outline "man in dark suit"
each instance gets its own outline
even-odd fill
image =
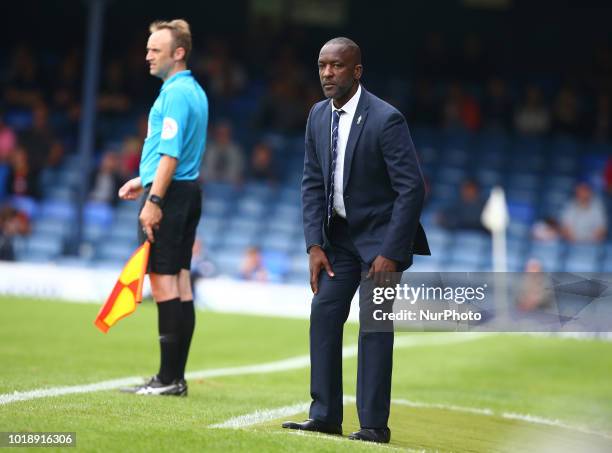
[[[411,265],[413,254],[430,254],[426,238],[419,221],[425,193],[423,180],[405,118],[396,109],[367,91],[360,83],[362,72],[360,49],[351,39],[334,37],[321,48],[318,61],[320,81],[327,100],[315,104],[310,112],[306,128],[304,174],[302,182],[303,219],[306,243],[310,264],[310,283],[314,294],[310,322],[311,384],[312,403],[308,420],[302,423],[290,422],[282,424],[285,428],[341,434],[343,402],[342,381],[342,344],[343,326],[349,314],[350,302],[360,286],[360,305],[368,296],[362,281],[400,273]],[[393,331],[366,332],[363,328],[362,308],[358,350],[357,405],[361,430],[350,435],[350,439],[387,443],[391,439],[388,424],[390,404],[393,340]]]

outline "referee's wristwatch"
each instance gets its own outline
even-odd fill
[[[161,208],[162,208],[163,203],[163,199],[157,195],[153,194],[150,194],[147,200],[154,204]]]

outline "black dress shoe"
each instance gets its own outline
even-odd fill
[[[386,428],[377,429],[371,428],[363,428],[358,431],[351,434],[348,438],[351,440],[359,440],[380,443],[389,443],[391,435],[390,429],[388,427]]]
[[[340,425],[336,425],[330,424],[316,420],[310,419],[300,423],[296,422],[286,422],[282,424],[282,428],[301,430],[307,431],[318,432],[335,435],[342,435],[342,429]]]

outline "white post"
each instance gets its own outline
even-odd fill
[[[484,226],[491,231],[492,237],[492,252],[493,270],[495,273],[495,286],[494,291],[496,318],[496,324],[501,326],[509,314],[509,307],[507,301],[507,264],[506,233],[509,221],[509,214],[504,191],[500,186],[496,186],[492,190],[489,198],[486,203],[482,213],[481,220]]]

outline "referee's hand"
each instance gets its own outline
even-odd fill
[[[155,242],[154,234],[154,230],[158,228],[163,216],[161,208],[157,205],[149,201],[146,201],[140,214],[139,219],[142,226],[144,232],[151,243]]]
[[[128,181],[119,189],[118,194],[119,198],[126,200],[134,200],[138,198],[141,194],[143,190],[140,177],[132,179]]]

